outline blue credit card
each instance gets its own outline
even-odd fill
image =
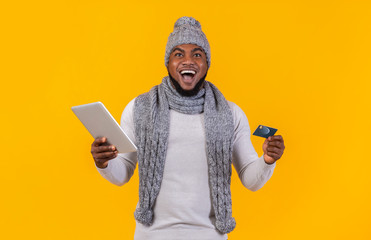
[[[263,125],[259,125],[255,131],[254,131],[253,135],[265,138],[269,138],[267,137],[272,136],[277,132],[277,129],[269,127]]]

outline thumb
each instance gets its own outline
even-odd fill
[[[265,139],[264,143],[263,144],[263,152],[266,153],[268,145],[268,139]]]

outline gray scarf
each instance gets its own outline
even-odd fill
[[[137,221],[145,225],[150,226],[153,222],[153,206],[160,190],[163,174],[165,162],[169,131],[170,109],[186,114],[198,114],[204,112],[207,156],[212,202],[216,219],[215,226],[222,233],[230,233],[235,227],[236,221],[232,216],[230,185],[232,156],[232,140],[234,128],[232,114],[227,102],[222,94],[212,83],[205,81],[204,87],[199,91],[197,95],[189,97],[183,97],[172,87],[168,76],[166,76],[160,85],[154,87],[148,92],[137,97],[135,101],[134,110],[135,135],[138,149],[137,154],[138,158],[139,180],[139,205],[134,214]]]

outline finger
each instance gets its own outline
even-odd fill
[[[281,155],[273,152],[267,152],[267,155],[271,157],[276,160],[280,159]]]
[[[110,145],[108,146],[103,146],[95,147],[93,148],[93,152],[97,153],[108,152],[112,152],[116,150],[116,147],[114,145]]]
[[[114,159],[116,156],[117,155],[105,158],[97,158],[93,159],[96,161],[94,162],[103,163],[107,161]]]
[[[113,151],[115,152],[109,152],[95,153],[94,155],[94,159],[98,160],[103,159],[112,158],[117,156],[117,151]]]
[[[269,141],[268,144],[268,146],[277,146],[278,147],[282,145],[282,142],[275,140],[271,141]]]
[[[92,145],[96,147],[97,147],[102,144],[106,142],[107,140],[107,138],[105,137],[100,137],[96,138]]]
[[[273,135],[275,136],[270,136],[272,137],[271,140],[274,141],[274,140],[283,141],[283,137],[280,135]]]
[[[281,149],[284,149],[285,147],[283,142],[276,140],[268,142],[268,146],[271,147],[277,147]]]
[[[96,164],[102,165],[109,161],[113,159],[114,158],[106,158],[104,159],[95,159]]]
[[[269,152],[279,153],[282,152],[282,149],[281,149],[277,147],[268,147],[267,150]]]

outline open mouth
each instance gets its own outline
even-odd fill
[[[182,70],[180,73],[182,76],[185,82],[189,82],[192,81],[194,76],[195,76],[196,72],[193,70]]]

